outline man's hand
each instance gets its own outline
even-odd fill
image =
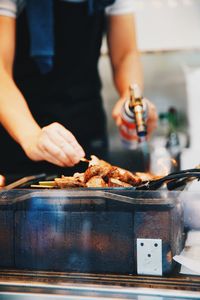
[[[1,40],[0,45],[0,117],[1,123],[15,141],[19,143],[29,158],[35,161],[45,160],[49,162],[63,167],[68,166],[72,166],[79,162],[81,158],[85,155],[83,150],[71,132],[70,132],[61,125],[57,123],[54,123],[41,129],[33,117],[31,113],[24,97],[13,80],[12,72],[15,53],[16,29],[16,18],[5,16],[0,16],[0,36]]]
[[[158,118],[156,108],[154,104],[147,99],[145,98],[142,100],[145,101],[147,105],[147,127],[148,137],[150,136],[153,131],[157,126],[157,122]],[[120,127],[121,123],[121,111],[125,101],[126,101],[126,98],[122,98],[118,100],[113,109],[112,114],[113,119],[114,119],[117,126]],[[137,135],[135,138],[137,139]]]
[[[76,139],[71,132],[66,129],[65,127],[58,123],[53,123],[49,125],[38,130],[37,133],[27,138],[27,140],[22,146],[26,154],[31,160],[38,161],[45,160],[56,165],[63,167],[68,167],[73,166],[79,162],[81,158],[85,156],[84,150],[82,148],[79,144]]]

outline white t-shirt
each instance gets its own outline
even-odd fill
[[[0,15],[14,17],[18,16],[24,7],[26,2],[26,0],[0,0]],[[134,0],[116,0],[115,3],[107,7],[106,8],[106,14],[111,15],[118,15],[125,14],[133,12],[133,4]],[[61,0],[64,1],[78,3],[86,1],[87,0]]]

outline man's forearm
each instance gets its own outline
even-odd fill
[[[0,76],[0,122],[12,137],[15,141],[22,145],[28,137],[32,134],[36,134],[40,129],[40,128],[34,119],[30,112],[26,102],[23,96],[18,89],[13,81],[11,77],[5,69],[1,69]]]
[[[129,87],[131,83],[137,83],[143,90],[143,76],[142,67],[140,59],[140,56],[138,52],[131,52],[126,54],[123,58],[118,64],[113,71],[114,80],[116,88],[121,98],[125,98],[128,93]]]
[[[80,160],[85,155],[84,151],[73,135],[73,134],[60,124],[55,122],[42,128],[41,129],[34,119],[22,94],[16,86],[10,74],[1,70],[0,75],[0,121],[5,128],[13,138],[14,140],[20,144],[28,158],[34,161],[38,161],[45,160],[61,167],[68,167],[77,164]]]

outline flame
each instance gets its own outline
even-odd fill
[[[162,176],[160,177],[165,176],[169,174],[171,170],[171,166],[174,165],[172,166],[177,166],[178,163],[177,162],[174,158],[168,159],[169,158],[164,159],[166,158],[159,158],[156,163],[156,170],[160,170],[159,171],[155,173],[157,174],[153,173],[155,174],[153,175]]]
[[[170,160],[174,167],[175,165],[175,168],[178,164],[178,163],[175,159],[171,158]]]
[[[161,158],[157,160],[157,166],[159,170],[159,174],[156,175],[163,176],[167,176],[165,175],[169,174],[170,168],[169,160],[162,158]]]

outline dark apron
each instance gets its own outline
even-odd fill
[[[97,67],[100,51],[104,22],[104,13],[99,13],[92,16],[88,16],[87,3],[80,3],[74,4],[56,0],[55,3],[55,49],[54,66],[52,71],[46,75],[41,75],[34,61],[29,54],[29,37],[25,9],[17,19],[16,54],[14,68],[14,77],[17,85],[25,97],[32,113],[37,122],[43,127],[55,121],[60,123],[73,133],[86,152],[87,158],[91,153],[104,158],[107,151],[106,124],[105,115],[100,94],[101,85]],[[4,129],[0,128],[0,145],[1,149],[0,168],[0,173],[20,173],[29,174],[43,171],[50,173],[54,172],[68,174],[68,169],[63,170],[45,162],[33,162],[26,157],[21,147],[10,138]],[[69,169],[71,173],[75,170]]]

